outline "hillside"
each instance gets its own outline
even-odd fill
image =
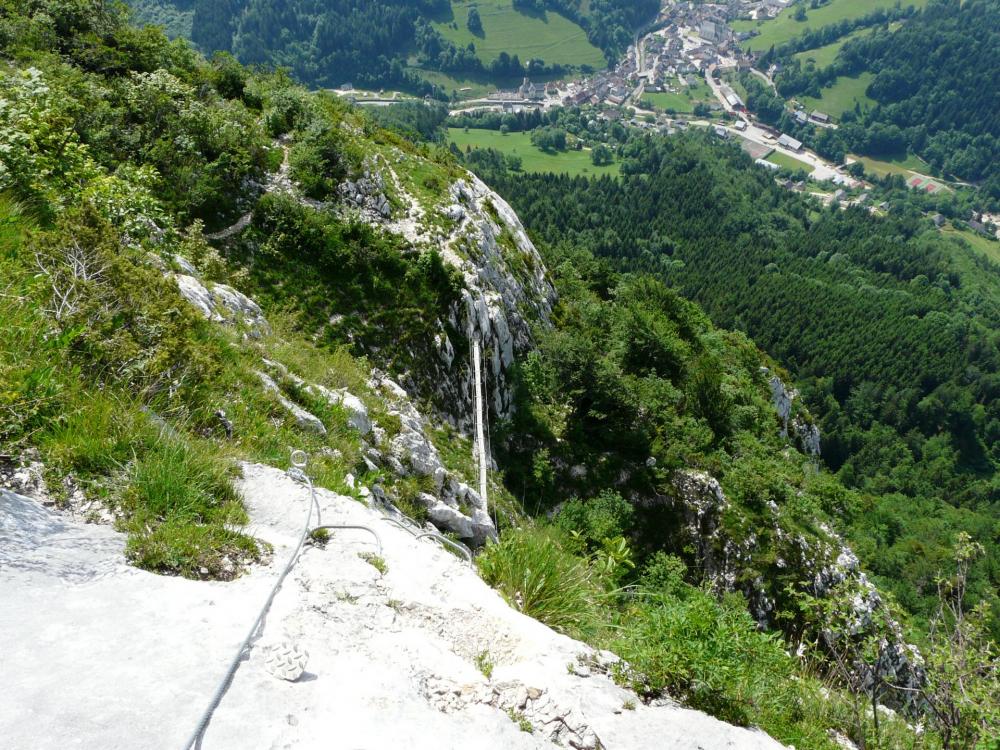
[[[925,583],[948,553],[955,528],[964,528],[986,546],[989,558],[978,565],[969,601],[995,600],[1000,549],[995,537],[998,427],[994,388],[998,362],[996,330],[1000,281],[996,267],[966,246],[938,233],[905,202],[889,217],[873,217],[866,211],[819,210],[814,202],[774,185],[738,148],[695,135],[666,138],[633,137],[624,147],[623,180],[586,179],[512,172],[484,159],[482,173],[516,208],[530,230],[548,245],[588,249],[611,262],[612,268],[651,272],[702,305],[717,325],[741,329],[792,370],[823,433],[822,458],[846,485],[863,491],[856,509],[840,517],[851,525],[859,553],[910,611],[925,617],[934,611],[936,593]]]
[[[993,94],[1000,80],[994,51],[1000,44],[1000,6],[995,2],[958,2],[954,0],[934,0],[917,13],[899,23],[873,22],[865,27],[867,34],[845,28],[830,34],[809,31],[766,52],[761,59],[762,66],[778,62],[783,69],[774,77],[778,92],[785,97],[795,97],[834,116],[840,123],[839,129],[822,133],[825,153],[852,153],[892,158],[916,153],[934,173],[979,183],[994,201],[1000,197],[995,174],[1000,158],[1000,124]],[[825,64],[811,63],[803,55],[818,40],[837,45],[832,59]],[[838,89],[853,85],[853,99],[845,99]]]
[[[131,3],[137,21],[164,25],[169,34],[189,38],[204,52],[229,51],[244,63],[286,66],[298,80],[314,86],[333,88],[347,83],[367,87],[395,86],[422,93],[448,94],[462,82],[519,85],[522,76],[551,77],[573,70],[598,69],[617,58],[631,41],[633,31],[653,17],[658,9],[657,1],[596,0],[582,4],[579,0],[489,0],[479,4],[447,0],[419,0],[360,2],[345,0],[318,3],[311,0],[135,0]],[[472,7],[478,20],[469,21]]]
[[[938,611],[917,619],[875,583],[844,536],[869,510],[872,495],[847,486],[818,463],[824,437],[788,371],[741,332],[724,330],[655,274],[595,258],[590,236],[538,250],[512,207],[440,145],[411,141],[328,93],[307,91],[285,73],[246,68],[227,55],[207,59],[156,30],[130,27],[116,5],[0,0],[0,275],[6,281],[0,301],[0,575],[4,588],[5,679],[17,687],[0,698],[4,737],[57,748],[79,727],[100,747],[141,735],[148,710],[102,697],[101,690],[139,680],[170,737],[208,702],[213,665],[224,665],[296,538],[308,542],[204,738],[206,746],[230,746],[234,732],[315,747],[341,725],[398,739],[427,726],[419,741],[497,747],[645,748],[651,732],[704,746],[939,747],[995,741],[1000,668],[985,607],[966,607],[961,592],[980,593],[995,552],[967,534],[941,535],[932,575],[952,577]],[[364,547],[363,534],[298,525],[308,503],[291,451],[304,451],[324,522],[387,522],[382,550]],[[275,640],[305,646],[318,670],[286,684],[264,678]],[[478,395],[486,402],[487,497],[479,491],[469,436]],[[75,645],[69,636],[43,650],[44,639],[67,632],[105,635],[71,663],[52,657]],[[52,693],[59,688],[114,721],[94,720]],[[432,542],[473,558],[475,570],[461,567]],[[481,391],[471,358],[477,344],[484,353]],[[176,650],[154,637],[158,626],[183,643]],[[991,338],[973,328],[973,343],[986,349]],[[679,140],[680,161],[697,163]],[[718,240],[705,218],[705,243]]]

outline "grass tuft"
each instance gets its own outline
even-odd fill
[[[490,545],[477,560],[481,574],[486,582],[498,589],[512,606],[559,631],[577,637],[593,633],[598,622],[599,590],[587,562],[563,549],[555,529],[524,529],[507,531],[499,543]]]

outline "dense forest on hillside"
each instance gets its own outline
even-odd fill
[[[873,155],[916,153],[941,172],[976,181],[991,181],[993,190],[1000,194],[996,168],[1000,161],[1000,110],[995,99],[1000,86],[1000,4],[994,0],[936,0],[892,31],[886,22],[877,30],[846,42],[832,65],[821,69],[805,66],[791,54],[798,50],[795,44],[762,57],[763,65],[779,58],[784,68],[775,81],[782,96],[819,95],[819,88],[833,83],[838,76],[853,76],[866,71],[876,74],[866,93],[877,105],[845,114],[839,130],[823,134],[827,148]]]
[[[653,273],[701,304],[718,325],[744,330],[794,372],[823,430],[823,459],[848,485],[869,493],[868,509],[853,518],[857,545],[869,564],[913,611],[928,613],[934,594],[931,572],[955,527],[967,529],[991,549],[991,557],[976,570],[976,597],[993,598],[1000,575],[1000,483],[996,469],[1000,463],[1000,339],[1000,269],[940,235],[916,212],[875,219],[864,211],[823,210],[778,186],[737,149],[696,134],[670,138],[634,138],[624,148],[629,174],[621,179],[592,179],[510,172],[504,159],[475,158],[479,171],[510,201],[536,236],[551,246],[585,248],[623,268]]]
[[[426,68],[465,75],[494,76],[509,81],[527,73],[534,75],[559,74],[563,69],[541,60],[520,60],[515,51],[484,63],[470,46],[459,46],[445,38],[429,22],[451,17],[451,0],[222,0],[134,0],[132,4],[141,19],[169,25],[178,12],[189,13],[191,25],[174,24],[175,34],[190,28],[190,37],[204,52],[230,51],[243,63],[287,67],[298,80],[314,86],[335,87],[347,82],[366,87],[393,86],[428,94],[435,90],[406,67],[411,56]],[[610,62],[619,56],[632,40],[634,30],[654,16],[659,4],[653,0],[596,0],[585,5],[578,0],[511,0],[514,9],[531,15],[550,9],[580,24],[593,44],[603,51]]]

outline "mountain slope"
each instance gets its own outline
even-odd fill
[[[813,464],[818,436],[809,413],[783,383],[784,373],[744,336],[715,329],[701,311],[646,275],[619,276],[584,252],[558,257],[550,274],[510,207],[441,148],[408,142],[326,93],[305,91],[280,73],[249,71],[225,56],[207,62],[182,43],[127,26],[114,5],[92,10],[60,4],[0,7],[4,55],[0,113],[0,267],[8,284],[0,300],[0,427],[2,484],[117,526],[126,536],[124,559],[148,571],[203,580],[254,581],[276,543],[253,522],[255,490],[239,481],[239,465],[288,466],[290,446],[306,451],[316,485],[353,500],[336,501],[362,514],[379,512],[475,547],[481,575],[520,611],[597,647],[619,646],[629,661],[610,670],[648,706],[672,695],[738,725],[757,726],[796,746],[831,747],[831,729],[859,738],[913,735],[903,720],[883,722],[858,709],[869,683],[898,705],[926,684],[905,625],[834,531],[841,514],[858,499]],[[491,461],[488,500],[471,487],[475,470],[466,436],[471,402],[469,352],[475,339],[484,347]],[[822,686],[791,645],[821,662],[832,648],[850,668]],[[982,700],[965,720],[971,734],[990,722]],[[978,637],[969,639],[988,666],[983,694],[996,671]],[[344,573],[362,583],[367,567],[344,562]]]
[[[559,75],[564,69],[602,66],[605,58],[613,61],[631,43],[633,30],[652,18],[658,9],[656,0],[629,1],[609,0],[581,3],[577,0],[514,2],[507,0],[480,9],[487,20],[471,29],[468,6],[446,0],[406,0],[402,2],[340,0],[320,3],[310,0],[232,0],[222,3],[205,0],[137,0],[131,4],[139,21],[166,24],[171,35],[191,38],[204,52],[229,51],[246,64],[286,65],[299,80],[312,85],[332,88],[348,82],[367,87],[392,86],[427,92],[434,88],[420,77],[420,68],[503,84],[520,83],[520,75]]]

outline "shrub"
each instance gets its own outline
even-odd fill
[[[561,544],[556,530],[524,528],[507,532],[499,542],[489,546],[477,560],[483,579],[499,590],[513,607],[561,632],[578,637],[594,632],[598,620],[599,590],[586,562],[566,551]]]
[[[683,566],[677,559],[661,554],[656,556],[644,575],[641,599],[624,612],[619,623],[622,630],[611,646],[628,664],[616,677],[643,695],[656,695],[666,693],[723,720],[742,725],[758,724],[782,740],[802,736],[804,684],[794,678],[796,666],[776,634],[760,632],[746,609],[746,602],[738,595],[726,595],[720,602],[710,592],[682,583]]]
[[[590,547],[600,546],[605,540],[627,535],[630,530],[635,510],[619,493],[612,490],[604,490],[597,497],[587,500],[573,499],[565,503],[555,519],[555,524],[561,529],[568,532],[577,532]]]

